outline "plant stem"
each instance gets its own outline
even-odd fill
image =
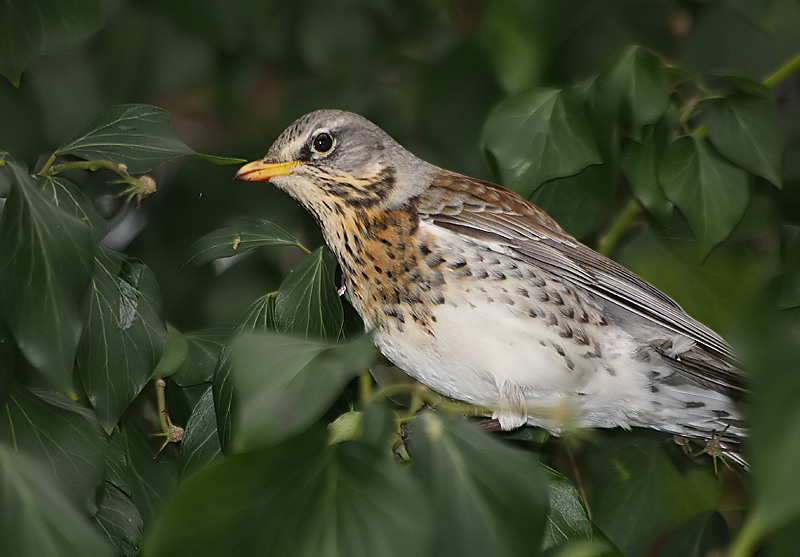
[[[756,517],[759,515],[753,514],[745,523],[734,539],[728,550],[727,557],[749,557],[753,555],[758,544],[763,534],[763,530],[760,520]]]
[[[103,168],[114,172],[124,178],[129,177],[128,173],[120,168],[119,164],[106,160],[82,161],[75,161],[56,165],[52,165],[51,160],[55,158],[51,155],[51,159],[38,174],[43,176],[56,174],[71,169],[81,169],[93,171]]]
[[[620,239],[628,230],[635,219],[638,215],[641,209],[639,203],[635,198],[631,197],[628,201],[625,206],[607,230],[599,239],[597,245],[597,251],[602,254],[608,256],[612,253]]]
[[[773,88],[784,81],[792,74],[800,69],[800,53],[799,53],[775,70],[762,80],[762,84],[766,87]]]

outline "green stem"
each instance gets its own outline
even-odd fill
[[[764,87],[773,88],[784,81],[792,74],[800,69],[800,52],[792,58],[774,71],[761,81]]]
[[[97,160],[93,161],[76,161],[54,165],[50,160],[38,174],[44,176],[57,174],[66,170],[75,169],[80,169],[94,171],[102,168],[114,172],[123,178],[127,178],[131,177],[128,173],[120,168],[119,164],[106,160]]]
[[[628,230],[638,215],[641,209],[639,203],[635,198],[631,197],[628,201],[625,206],[605,233],[598,239],[597,251],[604,255],[608,256],[612,253],[620,239]]]
[[[163,378],[158,378],[156,381],[157,407],[161,427],[163,434],[168,434],[169,430],[169,425],[167,419],[167,412],[165,398],[165,391],[166,383]]]
[[[737,535],[734,539],[727,553],[728,557],[751,557],[754,553],[763,533],[760,521],[755,517],[758,515],[751,515]]]
[[[298,241],[295,245],[302,251],[307,255],[309,255],[313,252]]]
[[[56,155],[55,153],[51,154],[51,155],[38,174],[42,176],[46,175],[55,161],[56,159]]]

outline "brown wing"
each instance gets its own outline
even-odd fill
[[[742,373],[737,370],[732,349],[719,335],[691,317],[673,300],[626,268],[582,244],[563,230],[555,221],[540,209],[509,190],[497,185],[443,170],[434,176],[432,185],[417,202],[420,219],[483,242],[502,245],[504,249],[521,260],[545,269],[606,301],[610,307],[629,311],[664,329],[686,336],[697,344],[694,348],[672,359],[675,367],[689,374],[724,387],[744,391]]]

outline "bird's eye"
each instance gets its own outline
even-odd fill
[[[323,154],[328,152],[333,148],[334,140],[330,133],[325,132],[321,132],[314,137],[312,143],[312,150],[317,153]]]

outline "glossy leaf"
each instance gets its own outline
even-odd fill
[[[229,451],[232,437],[232,417],[235,411],[233,396],[234,386],[231,374],[231,341],[237,333],[247,333],[252,332],[263,333],[275,331],[275,295],[267,294],[258,299],[247,309],[234,330],[233,336],[222,348],[213,378],[212,390],[219,434],[220,442],[224,450]]]
[[[143,538],[143,523],[140,513],[128,495],[111,485],[106,485],[95,519],[119,552],[126,557],[134,557],[139,554]]]
[[[610,212],[616,208],[614,194],[615,184],[610,166],[603,164],[590,166],[575,175],[552,180],[538,188],[531,196],[531,200],[543,209],[571,234],[579,238],[587,238],[597,231],[600,226],[608,220]]]
[[[183,440],[181,441],[179,471],[182,478],[188,473],[201,469],[207,466],[222,453],[218,432],[212,390],[210,386],[195,406],[186,425]]]
[[[74,360],[83,325],[80,307],[91,277],[93,263],[91,233],[89,226],[51,203],[23,168],[9,161],[6,166],[10,171],[14,186],[6,202],[0,222],[0,314],[6,322],[19,348],[29,362],[59,388],[68,392],[73,390],[73,372]]]
[[[534,89],[510,97],[498,105],[490,114],[483,131],[484,148],[491,156],[496,164],[502,184],[515,190],[526,197],[548,180],[574,175],[590,165],[602,163],[602,158],[584,109],[581,105],[571,100],[569,94],[561,90],[547,89]]]
[[[766,179],[780,189],[782,182],[782,166],[784,142],[781,118],[773,100],[769,97],[739,94],[714,101],[707,113],[708,138],[717,150],[730,161],[753,173]]]
[[[659,174],[659,179],[666,195],[680,210],[688,221],[697,239],[702,253],[707,253],[717,244],[725,239],[742,217],[749,198],[747,176],[745,172],[723,159],[705,142],[685,136],[671,144],[663,159]]]
[[[68,178],[61,176],[46,177],[36,176],[37,184],[52,203],[91,227],[93,241],[97,243],[107,232],[109,228],[108,223],[99,215],[92,202],[81,190],[78,184]]]
[[[644,127],[640,136],[640,141],[627,141],[624,145],[622,150],[621,167],[635,197],[662,225],[666,225],[674,207],[665,195],[658,178],[658,173],[662,158],[667,148],[666,133],[657,124]]]
[[[335,556],[358,557],[416,555],[430,555],[426,548],[433,525],[425,495],[402,467],[395,463],[386,451],[380,452],[362,441],[327,445],[324,428],[317,429],[265,451],[236,456],[204,469],[186,479],[168,505],[146,545],[146,553],[155,557],[254,555]]]
[[[556,470],[550,468],[546,468],[548,476],[548,506],[542,548],[546,549],[560,546],[568,542],[587,541],[592,541],[592,523],[588,517],[584,503],[579,491],[569,480]]]
[[[610,111],[612,118],[631,130],[635,138],[638,138],[638,132],[641,128],[658,120],[668,108],[670,91],[666,74],[653,54],[639,46],[633,45],[627,47],[615,57],[609,69],[599,76],[594,100],[604,109]]]
[[[349,381],[368,368],[375,357],[375,351],[368,337],[362,337],[346,344],[337,345],[326,342],[271,333],[259,334],[241,334],[230,346],[231,371],[237,408],[234,417],[234,445],[237,452],[275,445],[307,429],[322,416]]]
[[[705,557],[724,550],[728,546],[729,540],[728,527],[722,515],[717,512],[709,512],[699,515],[678,528],[674,533],[665,543],[659,553],[659,557]]]
[[[137,396],[151,377],[167,342],[167,333],[161,310],[161,297],[155,278],[150,270],[138,260],[117,253],[102,246],[96,254],[95,270],[90,290],[89,316],[79,350],[78,359],[78,371],[89,399],[103,427],[110,431],[118,421],[122,413]]]
[[[0,443],[0,535],[4,554],[23,556],[46,555],[50,557],[72,557],[78,555],[90,555],[100,557],[116,555],[113,547],[97,527],[89,519],[85,511],[62,492],[63,480],[58,478],[37,459],[14,450],[4,443]]]
[[[218,258],[229,257],[242,254],[255,248],[265,246],[299,246],[299,241],[293,236],[274,223],[263,219],[252,219],[239,222],[230,226],[215,231],[203,237],[193,244],[189,251],[190,255],[183,265],[202,265]]]
[[[588,453],[585,469],[590,483],[590,503],[593,513],[593,521],[625,555],[639,555],[661,535],[677,527],[698,514],[716,509],[722,484],[716,480],[709,458],[705,467],[700,467],[679,453],[683,466],[679,468],[666,452],[663,439],[658,435],[647,432],[615,432],[606,436],[601,446]]]
[[[12,392],[0,422],[0,441],[9,447],[25,453],[45,465],[61,484],[59,492],[67,496],[79,507],[94,511],[95,494],[103,479],[104,470],[102,432],[90,412],[58,393],[42,391],[33,392],[21,387],[15,387]]]
[[[159,441],[151,439],[139,423],[131,422],[125,422],[121,429],[121,436],[131,487],[131,498],[142,518],[144,524],[150,524],[159,513],[173,491],[177,483],[177,463],[170,450],[166,450],[156,457],[159,446]]]
[[[74,135],[63,142],[55,152],[56,155],[72,155],[88,160],[108,160],[126,165],[129,173],[134,174],[145,173],[162,164],[180,156],[195,154],[176,134],[169,123],[169,113],[162,108],[141,104],[126,104],[112,107],[97,115]]]
[[[332,254],[326,247],[320,247],[298,264],[283,282],[278,291],[275,306],[276,323],[279,331],[308,337],[335,341],[340,335],[344,321],[342,305],[334,281],[336,264]]]
[[[0,73],[7,77],[17,87],[23,70],[34,57],[39,55],[52,56],[69,49],[89,38],[101,29],[105,22],[104,6],[102,0],[5,0],[3,8],[3,15],[0,19]]]
[[[211,382],[218,363],[220,353],[228,338],[228,334],[222,331],[211,330],[188,333],[184,336],[187,346],[186,353],[178,370],[169,377],[179,386],[189,386]]]
[[[431,555],[486,556],[537,555],[542,547],[546,504],[547,483],[538,463],[530,454],[514,449],[465,421],[451,421],[434,414],[425,414],[414,419],[409,450],[412,460],[412,471],[426,489],[435,513],[433,519],[437,529]]]

